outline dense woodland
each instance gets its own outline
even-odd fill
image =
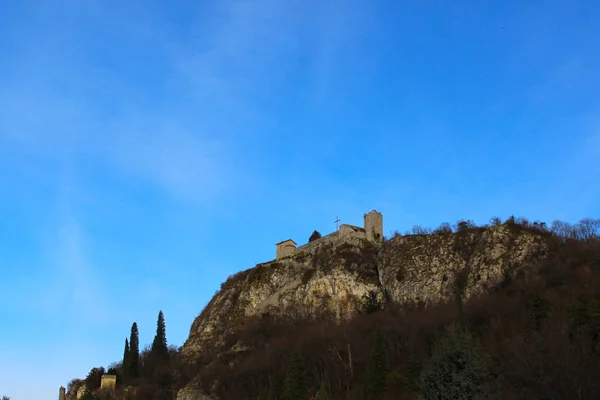
[[[532,231],[544,237],[549,247],[548,256],[540,263],[537,273],[506,276],[503,282],[483,295],[463,301],[463,293],[469,271],[460,271],[453,278],[453,302],[431,306],[420,304],[395,304],[390,301],[379,302],[374,294],[365,297],[363,312],[351,320],[338,324],[326,314],[311,320],[277,318],[267,315],[251,320],[225,341],[232,344],[242,342],[253,350],[220,353],[209,351],[192,363],[183,360],[178,349],[167,347],[164,314],[159,313],[156,336],[152,344],[140,352],[137,327],[134,323],[125,345],[123,360],[106,368],[93,368],[84,381],[91,391],[85,394],[87,399],[104,398],[110,394],[97,394],[101,375],[106,372],[118,375],[116,396],[120,399],[174,399],[178,390],[195,377],[204,389],[222,400],[233,399],[296,400],[321,399],[600,399],[600,220],[586,219],[574,225],[557,221],[549,225],[511,217],[507,220],[491,219],[490,225],[506,224],[510,229]],[[447,235],[481,231],[487,227],[476,226],[472,221],[460,221],[456,225],[444,224],[434,230],[416,226],[410,234]],[[73,379],[68,390],[82,383]]]

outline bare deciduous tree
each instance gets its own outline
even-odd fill
[[[412,234],[421,235],[427,234],[431,234],[432,231],[431,228],[422,226],[420,225],[414,225],[411,230]]]

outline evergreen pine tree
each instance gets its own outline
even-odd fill
[[[129,373],[129,377],[133,378],[137,378],[139,375],[139,336],[138,327],[136,322],[133,322],[131,329],[131,333],[129,343],[128,363]]]
[[[308,386],[307,375],[303,357],[299,351],[295,351],[293,354],[285,381],[283,399],[286,400],[307,400]]]
[[[130,353],[129,342],[127,338],[125,340],[125,345],[122,364],[122,375],[124,380],[127,380],[129,376],[130,369],[129,362],[130,357],[129,354]]]
[[[169,355],[167,344],[165,322],[163,312],[159,311],[156,334],[151,348],[151,354],[154,359],[158,361],[165,361],[168,359]]]
[[[93,367],[87,375],[84,381],[87,388],[93,391],[97,389],[101,386],[102,375],[104,375],[106,371],[105,371],[104,367]]]
[[[376,341],[369,361],[366,385],[366,391],[369,399],[380,399],[385,394],[386,388],[387,364],[387,358],[385,345],[382,334],[378,331],[376,335]]]
[[[493,398],[493,391],[491,375],[488,366],[488,362],[483,352],[473,340],[467,330],[459,326],[452,326],[442,338],[434,346],[432,356],[428,364],[422,371],[420,382],[421,395],[424,400],[480,400]]]

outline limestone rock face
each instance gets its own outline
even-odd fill
[[[480,230],[444,235],[415,235],[393,238],[387,242],[380,254],[379,276],[381,284],[387,291],[392,299],[397,303],[416,302],[433,303],[448,300],[451,293],[452,278],[457,271],[467,269],[468,273],[466,291],[466,298],[501,283],[508,276],[513,277],[519,271],[532,271],[542,258],[546,257],[547,249],[542,237],[523,230],[515,232],[505,225]]]
[[[219,400],[219,397],[215,394],[219,384],[218,380],[213,382],[211,390],[205,390],[202,386],[197,377],[189,382],[186,387],[183,388],[178,391],[177,394],[176,400]]]
[[[268,263],[260,264],[254,268],[239,273],[229,278],[193,323],[189,336],[182,349],[184,356],[189,357],[200,354],[207,346],[221,347],[223,335],[234,330],[249,317],[265,315],[314,316],[324,311],[341,318],[347,318],[355,313],[363,296],[370,291],[381,291],[377,271],[377,256],[379,248],[366,240],[354,239],[338,242],[323,237],[306,245],[292,256]]]
[[[190,385],[178,391],[177,396],[177,400],[217,400],[216,398],[208,395]]]
[[[532,270],[546,254],[547,250],[542,237],[533,233],[501,225],[489,228],[443,235],[420,235],[396,236],[380,245],[363,239],[351,238],[343,240],[324,237],[301,247],[291,256],[257,266],[230,277],[193,323],[189,337],[182,348],[183,356],[194,358],[210,347],[223,348],[223,337],[250,318],[266,314],[277,315],[317,316],[320,312],[327,312],[342,320],[353,315],[361,308],[363,296],[373,290],[382,298],[384,293],[397,302],[417,302],[434,303],[448,299],[454,272],[468,268],[466,293],[468,297],[496,284],[520,270]]]

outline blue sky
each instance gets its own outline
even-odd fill
[[[83,377],[92,368],[119,360],[132,322],[138,321],[142,345],[152,343],[158,311],[164,310],[169,343],[182,346],[193,320],[229,275],[273,258],[276,242],[290,237],[303,244],[315,228],[325,234],[335,229],[334,218],[360,226],[363,213],[375,208],[384,213],[384,232],[468,218],[484,224],[492,216],[574,221],[600,213],[600,23],[600,3],[574,0],[517,2],[291,0],[219,1],[52,1],[0,0],[0,321],[0,392],[16,400],[53,399],[72,377]]]

